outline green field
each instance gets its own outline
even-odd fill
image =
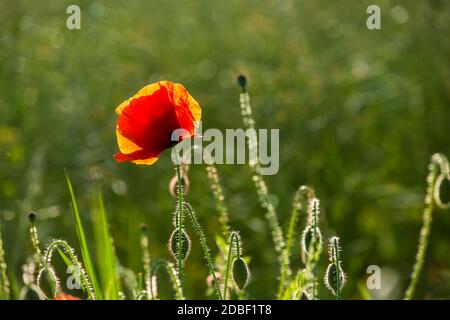
[[[75,1],[0,1],[0,222],[12,298],[17,299],[23,286],[22,267],[33,253],[28,231],[28,212],[37,212],[36,222],[42,247],[52,239],[66,239],[83,258],[71,209],[64,169],[72,181],[94,268],[101,279],[110,268],[97,238],[99,222],[92,208],[100,189],[119,264],[137,274],[142,273],[139,225],[147,224],[151,258],[173,260],[167,249],[175,203],[167,188],[174,173],[168,150],[153,167],[114,162],[113,155],[117,151],[115,107],[148,83],[165,80],[182,83],[202,106],[203,128],[242,128],[237,76],[245,73],[257,128],[280,128],[280,169],[277,175],[266,177],[271,201],[275,206],[284,231],[288,228],[294,193],[301,184],[312,185],[321,204],[320,227],[325,240],[336,234],[341,238],[343,267],[348,281],[342,292],[342,299],[402,299],[413,267],[422,220],[428,162],[436,151],[450,157],[450,1],[347,1],[240,1],[134,0],[124,1],[76,1],[81,9],[81,30],[66,29],[66,8]],[[239,230],[253,277],[244,295],[253,299],[273,299],[277,294],[279,267],[269,228],[247,165],[217,165],[233,229]],[[420,299],[450,299],[449,210],[435,210],[426,259],[415,296]],[[218,252],[214,240],[220,232],[218,213],[204,165],[192,165],[189,170],[190,188],[187,197],[204,228],[213,256]],[[187,220],[193,250],[186,263],[185,297],[215,299],[206,282],[208,272],[198,240]],[[382,14],[382,30],[366,29],[367,5],[379,4]],[[367,266],[378,265],[382,271],[382,290],[366,290]],[[302,211],[294,240],[292,263],[294,271],[300,267],[300,234],[306,219]],[[161,299],[173,299],[167,276],[161,274],[158,285]],[[64,283],[67,276],[62,262],[55,256],[56,271]],[[319,276],[319,298],[333,299]],[[323,275],[327,264],[326,249],[321,257],[318,274]],[[84,292],[68,291],[73,295],[85,298]]]

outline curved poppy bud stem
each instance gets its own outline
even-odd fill
[[[77,257],[74,249],[64,240],[56,239],[51,242],[47,247],[43,256],[43,263],[44,265],[40,273],[44,271],[48,272],[51,278],[53,278],[56,283],[55,285],[58,289],[58,281],[51,265],[52,258],[55,251],[62,248],[62,252],[71,264],[71,265],[75,267],[79,273],[80,284],[82,288],[88,296],[89,300],[96,300],[94,289],[92,283],[86,270],[82,264]]]
[[[233,251],[239,259],[241,255],[240,244],[240,238],[238,233],[234,231],[230,233],[229,241],[227,262],[226,267],[224,285],[223,292],[223,296],[225,300],[227,296],[228,282],[231,264]]]
[[[151,278],[153,279],[156,275],[157,271],[162,267],[164,267],[169,276],[173,286],[175,292],[175,296],[177,300],[183,300],[185,299],[182,288],[180,280],[173,264],[164,260],[162,260],[153,265],[151,269]],[[152,280],[150,283],[150,295],[154,301],[156,294],[154,290],[154,284]]]
[[[429,166],[429,172],[427,178],[427,189],[425,199],[425,207],[422,219],[422,227],[420,232],[418,245],[415,262],[408,287],[405,293],[404,299],[409,300],[413,298],[415,292],[415,288],[423,268],[429,238],[431,231],[432,219],[432,215],[435,206],[445,209],[450,207],[448,203],[442,203],[440,196],[440,191],[441,183],[446,180],[450,180],[450,172],[448,160],[444,155],[437,153],[432,156]]]

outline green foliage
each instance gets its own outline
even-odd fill
[[[0,1],[0,220],[11,298],[19,298],[23,284],[21,267],[34,252],[26,237],[28,225],[25,213],[32,209],[37,213],[42,244],[56,236],[74,244],[84,264],[84,256],[78,245],[64,185],[63,169],[67,167],[77,191],[77,202],[86,231],[86,242],[102,291],[105,284],[99,253],[93,215],[87,215],[93,186],[101,185],[107,209],[110,235],[114,240],[114,254],[122,264],[137,274],[142,270],[138,225],[146,222],[153,256],[170,260],[166,244],[173,227],[171,223],[173,200],[167,193],[167,183],[173,175],[168,153],[150,168],[115,163],[111,156],[116,152],[114,108],[137,89],[150,82],[165,79],[183,83],[203,107],[203,127],[223,129],[241,126],[235,76],[244,72],[248,77],[244,86],[252,96],[253,114],[258,128],[280,128],[280,171],[276,176],[265,178],[283,231],[289,229],[292,196],[300,184],[313,185],[321,200],[321,227],[324,239],[338,232],[345,250],[343,263],[349,276],[345,289],[345,299],[368,297],[359,288],[368,264],[379,264],[390,271],[394,290],[371,292],[373,298],[401,298],[408,284],[422,218],[424,183],[429,156],[437,151],[449,156],[448,122],[450,118],[448,25],[450,9],[449,1],[378,1],[382,11],[382,31],[368,31],[365,26],[367,2],[343,0],[266,2],[256,1],[151,1],[131,0],[125,5],[110,1],[81,1],[82,30],[68,31],[65,25],[66,9],[70,1],[19,1]],[[250,170],[244,166],[217,165],[231,229],[239,230],[252,261],[253,280],[245,290],[251,298],[272,299],[278,289],[278,268],[272,238],[254,190]],[[420,278],[415,287],[414,298],[450,298],[450,256],[447,251],[450,216],[437,207],[433,209],[433,228]],[[209,240],[223,232],[210,186],[201,166],[193,166],[190,171],[190,183],[196,189],[188,195]],[[207,268],[202,261],[201,246],[194,246],[185,269],[189,277],[183,284],[187,297],[195,299],[205,298]],[[299,231],[304,229],[303,211],[299,212],[290,244],[291,282],[285,282],[300,290],[310,277],[301,260]],[[159,291],[162,298],[168,289],[161,280]],[[332,298],[327,291],[321,290],[318,298]],[[399,9],[406,16],[407,22],[398,19]],[[55,264],[57,275],[64,275],[62,267]],[[318,272],[325,272],[323,259]],[[442,201],[448,200],[442,187]]]

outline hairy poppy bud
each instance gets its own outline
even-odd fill
[[[346,280],[346,276],[342,268],[342,265],[340,257],[341,248],[339,242],[339,238],[335,236],[329,239],[328,253],[330,262],[326,270],[324,277],[324,282],[326,286],[334,296],[335,294],[339,300],[340,298],[340,293],[345,284]]]
[[[240,291],[244,290],[248,283],[250,279],[250,272],[246,262],[242,258],[238,258],[233,261],[232,272],[232,274],[233,280],[236,286]]]
[[[246,91],[247,80],[245,76],[241,74],[241,75],[238,76],[238,83],[240,86],[243,92],[247,92]]]
[[[36,213],[32,212],[31,211],[28,215],[28,218],[31,223],[34,223],[36,218]]]
[[[339,274],[336,270],[336,264],[329,264],[325,273],[324,280],[324,282],[326,286],[334,296],[337,294],[335,289],[337,288],[339,283],[339,289],[341,291],[344,286],[346,281],[346,277],[340,263],[339,264]],[[339,278],[339,282],[338,281],[338,276]]]
[[[172,256],[177,260],[178,258],[178,252],[179,234],[179,230],[177,227],[172,233],[169,239],[169,245],[168,243],[169,250]],[[182,230],[181,239],[182,239],[181,244],[181,258],[184,262],[188,256],[190,252],[191,244],[190,238],[184,230]]]

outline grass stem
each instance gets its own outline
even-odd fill
[[[182,286],[184,277],[183,262],[182,256],[183,240],[182,236],[183,224],[183,218],[184,220],[183,211],[183,190],[181,178],[181,173],[180,164],[176,164],[176,171],[178,183],[177,187],[178,189],[178,211],[177,209],[178,216],[177,220],[178,224],[178,237],[177,241],[178,241],[177,264],[177,268],[180,281]]]

